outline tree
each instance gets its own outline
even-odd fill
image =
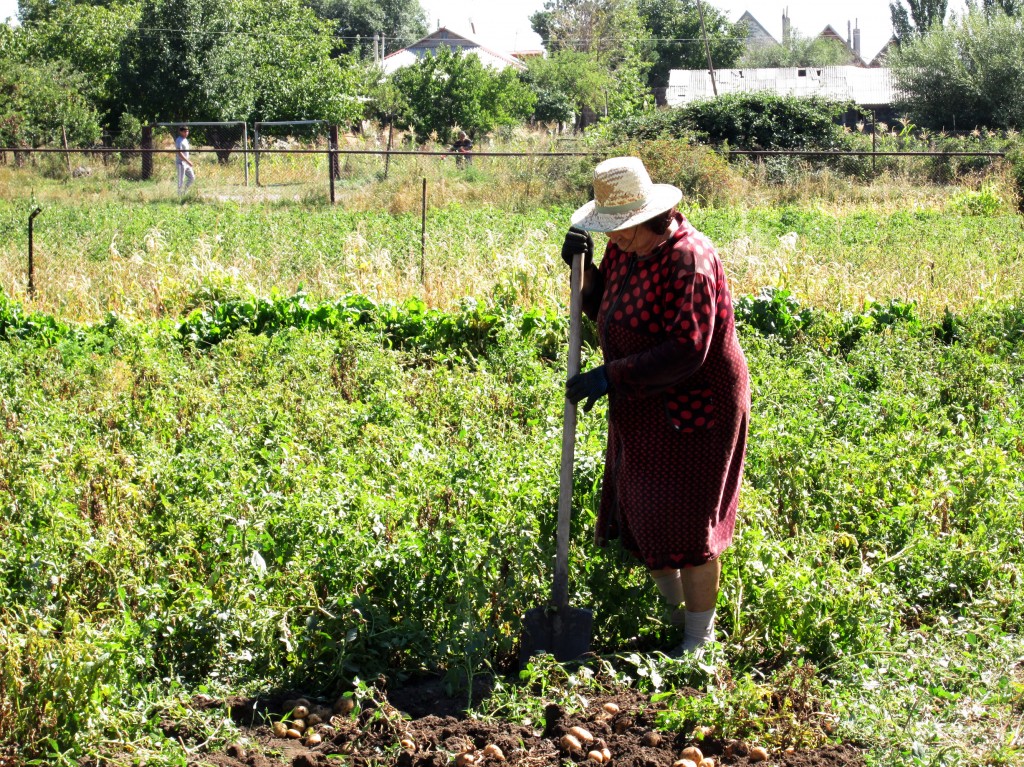
[[[129,32],[138,24],[139,7],[134,4],[93,4],[76,2],[46,3],[46,14],[38,10],[23,25],[27,55],[33,62],[50,62],[65,71],[81,73],[82,93],[105,115],[118,112],[116,101],[116,79],[121,48]]]
[[[0,60],[0,145],[34,147],[47,145],[59,146],[65,136],[71,145],[92,146],[99,140],[101,132],[98,113],[82,92],[82,75],[66,71],[57,65],[49,63],[31,64],[14,57],[5,57]]]
[[[374,35],[384,34],[387,50],[392,51],[406,46],[424,36],[427,30],[425,12],[417,0],[309,0],[310,5],[319,17],[333,21],[336,26],[335,33],[341,49],[366,56],[371,53]]]
[[[586,109],[598,110],[603,102],[603,95],[615,86],[612,76],[594,54],[566,50],[555,53],[548,57],[537,57],[529,60],[527,72],[522,77],[536,95],[534,117],[540,121],[566,123],[572,121]]]
[[[982,8],[989,15],[1000,12],[1010,16],[1016,16],[1024,14],[1024,0],[982,0]],[[969,8],[975,8],[975,4],[972,0],[968,0],[967,4]]]
[[[603,91],[599,111],[623,115],[654,105],[647,88],[647,75],[652,58],[649,42],[650,33],[645,26],[636,0],[547,0],[544,9],[531,16],[531,25],[541,37],[549,53],[556,54],[567,50],[592,55],[607,72],[611,86]]]
[[[846,45],[832,38],[819,37],[813,38],[801,37],[795,30],[784,43],[756,47],[745,52],[739,62],[740,66],[750,68],[801,67],[819,67],[851,64],[855,56]]]
[[[648,73],[648,85],[653,88],[667,86],[670,69],[707,69],[707,60],[697,0],[638,0],[638,11],[648,31],[653,62]],[[743,36],[721,11],[704,2],[704,21],[713,64],[717,69],[735,66],[745,47]]]
[[[456,126],[475,137],[500,126],[513,125],[530,117],[536,97],[520,79],[517,72],[510,68],[498,72],[484,67],[477,55],[440,47],[435,54],[429,54],[415,64],[397,70],[391,77],[395,87],[406,99],[395,119],[396,125],[414,130],[418,141],[423,142],[433,135],[445,142]]]
[[[358,73],[347,63],[331,58],[333,38],[330,24],[317,18],[300,0],[229,0],[143,0],[139,23],[126,38],[118,68],[118,91],[123,108],[147,120],[213,120],[325,119],[337,124],[357,119],[363,110],[355,92],[361,83]]]
[[[27,24],[47,20],[52,15],[73,6],[84,6],[88,8],[99,8],[115,6],[121,4],[124,0],[18,0],[18,17],[22,24]]]
[[[901,41],[923,36],[934,27],[941,27],[944,22],[947,10],[947,0],[891,0],[890,5],[890,13],[895,36]]]
[[[974,9],[952,26],[934,30],[928,35],[906,41],[889,57],[897,90],[905,95],[900,104],[916,124],[935,129],[962,129],[980,126],[1019,130],[1024,128],[1024,19],[1000,13],[990,14]]]

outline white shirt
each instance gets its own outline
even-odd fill
[[[176,155],[176,161],[179,165],[184,164],[183,159],[189,159],[189,155],[190,145],[187,137],[179,135],[175,138],[175,145],[180,155]]]

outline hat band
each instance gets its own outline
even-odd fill
[[[648,201],[645,197],[635,201],[615,206],[603,206],[595,205],[595,212],[602,215],[611,214],[609,215],[631,212],[641,209]]]

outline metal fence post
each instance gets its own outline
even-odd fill
[[[34,297],[35,293],[34,278],[34,218],[42,212],[41,207],[36,206],[29,216],[28,223],[28,282],[27,289],[30,297]]]
[[[249,187],[248,146],[248,138],[247,123],[243,122],[243,154],[244,174],[245,186]]]
[[[337,160],[336,151],[334,147],[329,145],[327,153],[328,163],[329,187],[329,194],[331,206],[336,203],[335,188],[335,168]]]
[[[339,133],[338,126],[334,125],[329,125],[329,142],[331,147],[335,150],[331,167],[331,171],[335,179],[340,179],[340,172],[338,152],[336,151],[339,147]]]
[[[255,184],[258,188],[260,185],[260,162],[259,139],[259,122],[254,123],[254,141],[253,139],[254,155]]]
[[[141,179],[146,180],[151,179],[153,174],[153,157],[152,153],[153,145],[153,130],[152,126],[144,126],[142,129],[142,137],[141,146],[142,150],[141,171]]]
[[[422,180],[422,195],[421,218],[421,285],[425,283],[425,226],[427,199],[427,180],[424,176]]]

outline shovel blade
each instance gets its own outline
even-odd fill
[[[520,657],[520,667],[524,669],[532,655],[546,652],[553,655],[558,662],[563,663],[575,660],[589,652],[593,625],[593,611],[589,609],[539,607],[528,610],[524,615]]]

